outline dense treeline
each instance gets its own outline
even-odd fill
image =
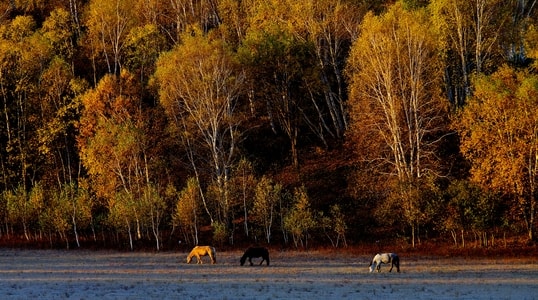
[[[535,238],[538,187],[538,77],[533,59],[538,55],[536,2],[531,0],[418,0],[396,1],[356,0],[261,0],[71,0],[67,1],[1,0],[0,5],[0,238],[5,244],[18,239],[28,244],[88,245],[134,249],[141,243],[158,249],[176,247],[179,239],[187,244],[210,243],[225,245],[263,243],[305,248],[312,243],[337,247],[385,237],[401,237],[412,246],[431,236],[449,239],[457,246],[466,247],[467,240],[488,247],[496,237],[521,236],[532,242]]]

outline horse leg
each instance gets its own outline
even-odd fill
[[[390,272],[391,272],[394,266],[394,263],[391,263],[391,267],[389,271]]]
[[[197,262],[197,264],[203,264],[202,260],[199,254],[196,254]]]
[[[250,266],[253,266],[252,257],[249,257],[249,260]]]

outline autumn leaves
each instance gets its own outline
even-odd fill
[[[466,230],[482,222],[446,215],[474,201],[454,200],[459,193],[450,189],[470,189],[475,194],[476,186],[457,183],[469,179],[485,190],[503,191],[510,211],[518,211],[532,238],[536,203],[536,80],[533,69],[502,67],[506,62],[521,68],[531,67],[523,53],[535,55],[535,30],[528,18],[533,12],[530,1],[454,1],[443,0],[421,1],[242,1],[72,0],[2,4],[0,34],[1,166],[5,228],[20,228],[26,238],[39,231],[65,238],[65,231],[94,233],[96,228],[114,229],[129,238],[130,246],[145,233],[160,247],[161,229],[179,230],[192,241],[197,241],[201,224],[211,224],[217,239],[229,242],[240,219],[245,237],[253,233],[270,244],[278,224],[282,239],[292,238],[297,246],[305,245],[313,228],[331,228],[329,239],[334,245],[345,241],[346,220],[353,220],[355,229],[373,221],[411,233],[413,243],[421,228]],[[286,164],[300,170],[302,150],[312,147],[342,150],[344,144],[353,148],[350,165],[358,172],[341,176],[350,188],[333,203],[317,203],[319,207],[311,207],[309,191],[299,182],[285,188],[270,175]],[[470,177],[465,168],[452,168],[469,163]],[[357,215],[367,215],[372,219],[358,220]],[[497,221],[506,212],[495,211]]]

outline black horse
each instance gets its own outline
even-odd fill
[[[243,266],[247,258],[248,258],[249,261],[251,266],[253,265],[252,258],[257,258],[261,257],[263,259],[262,260],[259,265],[261,265],[265,259],[267,266],[268,266],[270,262],[269,257],[269,252],[267,248],[261,247],[249,247],[245,252],[243,256],[242,256],[240,260],[241,266]]]

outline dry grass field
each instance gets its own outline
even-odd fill
[[[534,299],[538,297],[538,259],[534,257],[501,259],[472,259],[441,257],[430,257],[423,259],[412,256],[401,256],[401,273],[389,273],[386,265],[382,266],[381,273],[368,273],[369,256],[348,254],[335,256],[325,252],[271,252],[271,266],[239,266],[240,252],[227,252],[217,253],[217,265],[209,264],[208,257],[204,257],[206,265],[185,264],[186,253],[165,252],[161,253],[131,253],[107,251],[7,250],[3,248],[0,252],[0,294],[3,299],[257,299],[434,299]]]

